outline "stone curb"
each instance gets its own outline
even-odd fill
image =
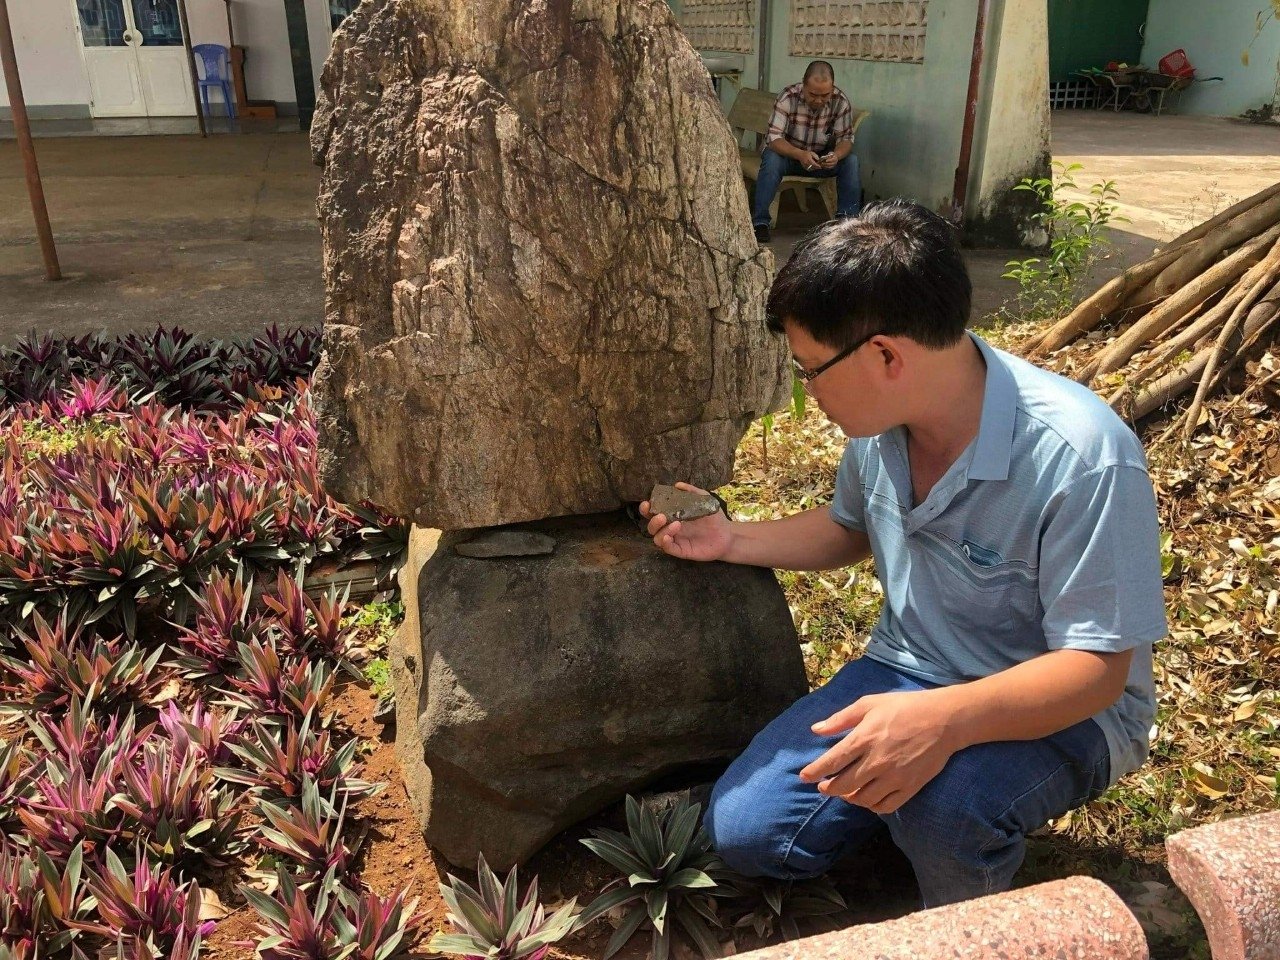
[[[857,926],[738,955],[738,960],[919,960],[936,957],[952,960],[1009,960],[1013,958],[1034,957],[1100,960],[1149,960],[1148,945],[1141,926],[1122,901],[1108,886],[1092,878],[1075,877],[922,912],[887,922]]]
[[[1169,873],[1197,910],[1205,928],[1214,960],[1280,960],[1280,811],[1233,819],[1191,829],[1166,838]]]

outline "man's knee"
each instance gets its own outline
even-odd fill
[[[983,789],[983,767],[978,759],[956,754],[942,772],[886,819],[897,845],[914,861],[917,856],[970,859],[1008,835],[996,825],[1001,811],[995,809]]]
[[[765,876],[780,879],[786,875],[774,838],[770,837],[767,816],[762,812],[758,796],[742,784],[729,782],[727,775],[717,783],[708,802],[704,823],[713,848],[729,868],[744,876],[753,877]]]
[[[788,159],[772,149],[766,148],[762,154],[760,167],[761,173],[768,173],[780,177],[784,175],[787,169]]]

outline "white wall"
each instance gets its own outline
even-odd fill
[[[232,0],[232,14],[236,43],[246,48],[245,71],[248,96],[252,100],[271,100],[284,104],[296,104],[296,99],[284,6],[281,0]],[[223,0],[188,0],[190,15],[194,20],[194,7],[223,8]],[[222,39],[214,42],[225,42],[225,13]],[[200,35],[193,23],[193,39]]]
[[[38,107],[78,105],[86,110],[90,97],[88,81],[83,68],[70,0],[9,0],[8,6],[25,100],[35,116],[49,115]],[[2,76],[0,76],[0,106],[8,107],[9,100]]]
[[[1268,8],[1267,0],[1216,0],[1211,17],[1203,0],[1150,0],[1142,62],[1154,69],[1159,60],[1174,49],[1184,48],[1199,77],[1221,76],[1225,80],[1195,84],[1184,92],[1175,109],[1181,113],[1227,116],[1237,116],[1245,110],[1271,103],[1276,94],[1278,62],[1280,58],[1280,23],[1273,18],[1254,40],[1258,11]],[[1243,65],[1242,53],[1251,43],[1250,65]]]
[[[8,0],[25,98],[35,117],[52,117],[51,106],[78,108],[62,112],[68,116],[87,116],[90,92],[76,33],[74,5],[70,0]],[[246,47],[246,82],[250,98],[294,106],[296,99],[284,8],[282,0],[232,0],[232,16],[236,42]],[[225,0],[186,0],[193,43],[228,43]],[[330,45],[327,0],[305,0],[314,77],[316,85]],[[0,76],[0,107],[8,107],[8,95]]]

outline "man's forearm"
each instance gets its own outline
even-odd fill
[[[955,750],[985,742],[1034,740],[1049,736],[1091,717],[1117,701],[1123,693],[1133,651],[1107,654],[1073,650],[1053,651],[990,676],[964,684],[941,688],[929,693],[943,701],[943,713],[947,718],[947,736]]]
[[[767,143],[767,147],[782,156],[790,159],[801,160],[805,152],[791,144],[783,137],[779,137]]]
[[[871,556],[867,535],[844,527],[831,518],[826,506],[772,521],[736,522],[732,525],[733,538],[728,553],[722,558],[728,562],[790,570],[827,570],[851,565]]]

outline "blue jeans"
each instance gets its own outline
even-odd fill
[[[911,862],[927,908],[1007,890],[1025,856],[1025,834],[1102,793],[1109,784],[1110,758],[1102,729],[1090,719],[1037,741],[985,743],[955,753],[940,774],[894,813],[881,816],[836,797],[827,797],[799,779],[798,772],[842,737],[818,737],[809,726],[868,694],[926,689],[932,686],[865,657],[847,664],[826,685],[801,699],[760,732],[714,786],[705,821],[712,844],[728,865],[744,875],[796,879],[818,876],[885,827]]]
[[[753,226],[768,226],[771,220],[769,210],[782,179],[786,176],[833,177],[837,178],[837,216],[844,217],[856,216],[861,210],[861,186],[858,159],[852,152],[839,162],[835,168],[826,170],[805,170],[799,161],[782,156],[770,148],[765,148],[756,180],[753,211]]]

